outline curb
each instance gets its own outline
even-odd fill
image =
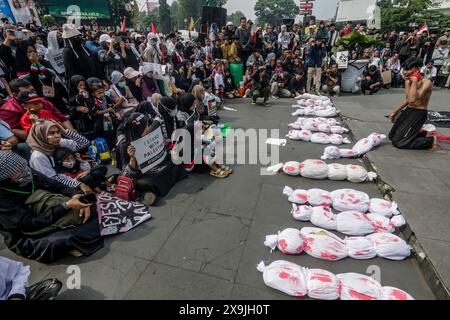
[[[450,290],[445,285],[440,275],[435,266],[423,248],[407,220],[406,226],[401,229],[400,232],[408,244],[412,246],[413,250],[413,258],[418,262],[420,269],[424,275],[427,282],[437,299],[442,300],[450,300]],[[377,188],[381,193],[385,199],[393,201],[396,189],[392,186],[384,181],[375,168],[374,164],[367,155],[365,155],[360,158],[368,171],[376,172],[377,176],[375,183]],[[342,123],[349,131],[348,133],[352,141],[356,142],[357,140],[352,130],[346,120],[346,117],[341,114],[340,117]]]

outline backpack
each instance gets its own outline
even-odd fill
[[[106,165],[111,164],[112,160],[112,156],[109,149],[108,145],[105,139],[103,138],[97,138],[91,142],[91,146],[88,149],[89,156],[96,162],[99,164]]]

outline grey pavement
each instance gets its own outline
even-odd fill
[[[44,265],[17,257],[0,244],[0,254],[30,264],[32,269],[31,283],[47,277],[57,277],[64,282],[68,278],[67,267],[75,264],[81,268],[82,290],[67,290],[65,284],[60,299],[248,299],[252,300],[273,299],[294,299],[265,286],[260,272],[255,269],[260,261],[288,260],[309,268],[322,268],[335,273],[354,272],[371,275],[373,266],[380,267],[382,285],[398,287],[408,292],[417,299],[436,299],[435,294],[428,284],[426,274],[417,259],[413,258],[398,262],[377,258],[361,262],[350,258],[337,262],[331,262],[315,259],[304,254],[297,256],[287,256],[276,251],[272,253],[263,244],[266,235],[274,234],[288,227],[300,228],[312,225],[295,221],[290,214],[291,206],[282,192],[285,185],[295,188],[322,188],[330,191],[342,188],[354,188],[366,192],[372,197],[382,197],[375,183],[355,184],[349,182],[319,181],[287,176],[281,173],[273,176],[260,176],[261,165],[236,165],[232,176],[224,180],[215,179],[207,175],[195,174],[177,184],[161,204],[152,209],[153,219],[126,234],[108,238],[104,249],[88,258],[68,258],[53,265]],[[417,166],[413,176],[406,163],[414,157],[385,145],[372,153],[383,161],[374,162],[382,176],[384,170],[394,186],[398,182],[398,200],[412,228],[417,223],[421,225],[415,234],[427,236],[421,244],[425,249],[429,245],[437,255],[446,252],[445,211],[449,207],[442,203],[439,212],[433,212],[436,192],[441,191],[440,200],[445,201],[443,186],[447,185],[443,174],[434,173],[432,168],[429,177],[423,177],[423,167]],[[227,103],[231,107],[236,108],[237,112],[221,111],[222,121],[230,123],[234,128],[252,128],[281,129],[282,136],[288,133],[287,124],[296,120],[291,116],[293,100],[273,100],[271,108],[250,105],[248,100],[238,100]],[[336,102],[345,114],[361,121],[347,120],[358,138],[374,131],[362,121],[372,122],[376,129],[386,131],[389,125],[382,116],[400,95],[383,93],[374,98],[354,96],[338,98]],[[280,161],[318,159],[323,152],[323,146],[310,143],[289,142],[286,146],[280,148]],[[414,182],[406,183],[398,174],[406,175],[403,179],[418,178],[421,184],[419,188],[414,189]],[[424,217],[441,217],[438,227]],[[363,163],[358,159],[336,161],[340,163]],[[441,255],[441,259],[435,263],[446,264],[445,257]],[[382,152],[388,153],[389,166]],[[433,208],[425,211],[428,202]],[[436,156],[423,154],[428,159]],[[440,162],[435,160],[436,171]]]
[[[450,200],[448,196],[450,191],[450,171],[448,167],[450,156],[446,150],[431,151],[403,150],[396,149],[388,142],[381,147],[367,154],[366,157],[377,170],[383,181],[396,190],[392,195],[393,199],[397,202],[409,225],[405,234],[408,239],[415,247],[420,265],[437,298],[449,299],[450,277]],[[392,112],[404,96],[401,89],[392,89],[375,95],[362,97],[346,96],[335,99],[337,105],[346,119],[347,124],[357,138],[365,137],[372,132],[389,132],[391,124],[384,116]],[[450,90],[437,89],[433,93],[429,108],[434,111],[450,111]],[[450,136],[450,128],[438,128],[438,132]]]

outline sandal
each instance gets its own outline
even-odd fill
[[[228,173],[225,171],[221,169],[220,169],[216,171],[211,170],[210,175],[217,178],[222,178],[220,179],[226,178],[228,177]]]
[[[233,173],[233,169],[231,169],[231,168],[224,165],[218,165],[220,169],[228,173],[228,174],[232,174]]]

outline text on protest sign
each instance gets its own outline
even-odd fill
[[[136,151],[136,159],[142,173],[145,173],[162,163],[166,157],[167,153],[165,148],[164,137],[162,132],[161,127],[158,127],[150,133],[144,137],[131,143],[135,147]]]

